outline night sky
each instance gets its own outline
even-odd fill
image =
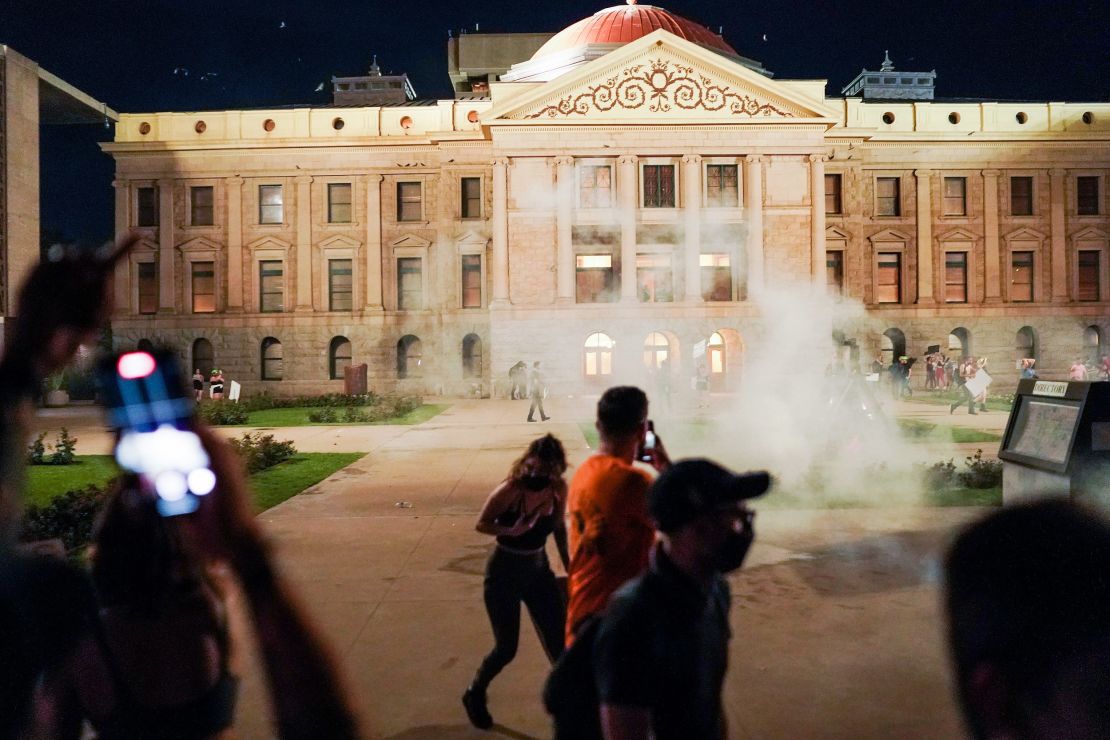
[[[402,2],[303,0],[196,2],[157,0],[0,0],[0,40],[119,112],[177,111],[329,103],[330,89],[314,92],[333,75],[364,74],[374,53],[384,71],[408,72],[419,97],[451,97],[445,50],[448,31],[479,28],[481,32],[556,31],[608,5],[606,0],[566,0],[544,3],[498,0]],[[724,0],[669,0],[662,7],[715,28],[723,25],[725,38],[739,53],[759,60],[779,78],[827,78],[829,94],[836,94],[863,66],[876,70],[887,48],[897,68],[909,71],[937,69],[937,98],[1055,101],[1110,99],[1110,2],[947,0],[909,3],[874,0],[735,2]],[[73,239],[101,240],[112,232],[112,161],[94,145],[111,137],[111,130],[98,126],[47,127],[43,139],[43,227]]]

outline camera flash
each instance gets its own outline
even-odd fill
[[[216,478],[214,473],[208,468],[197,468],[190,472],[188,476],[188,487],[195,495],[202,496],[209,494],[214,489],[216,482]]]

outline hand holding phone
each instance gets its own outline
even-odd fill
[[[654,458],[653,454],[657,444],[657,438],[654,429],[654,425],[653,421],[649,419],[646,423],[647,427],[644,440],[638,448],[636,458],[638,461],[652,463]]]

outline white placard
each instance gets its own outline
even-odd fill
[[[230,381],[229,391],[228,395],[228,399],[236,402],[240,399],[241,386],[238,382],[234,381]]]
[[[987,388],[993,380],[986,370],[981,368],[977,372],[975,376],[966,382],[966,387],[969,392],[974,398],[985,392]]]
[[[1036,395],[1062,398],[1066,396],[1068,386],[1068,382],[1044,381],[1037,381],[1034,386],[1033,394]]]

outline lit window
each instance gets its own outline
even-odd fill
[[[876,298],[876,303],[901,303],[901,253],[879,253]]]
[[[137,264],[138,290],[138,306],[140,314],[153,314],[157,312],[158,304],[158,291],[157,266],[156,262],[141,262]]]
[[[1011,277],[1010,298],[1011,302],[1032,302],[1034,298],[1034,253],[1030,251],[1014,251],[1011,257]]]
[[[576,255],[576,303],[595,303],[615,301],[617,297],[614,288],[615,279],[611,255]]]
[[[349,259],[333,259],[328,261],[329,311],[349,311],[353,309],[353,261]]]
[[[209,313],[215,311],[215,279],[214,262],[210,261],[191,262],[192,313]]]
[[[968,269],[967,252],[947,252],[945,256],[945,303],[967,303],[967,277]]]
[[[701,288],[703,301],[732,301],[732,279],[730,263],[730,255],[726,253],[704,253],[699,255],[699,263],[701,275]]]
[[[652,332],[646,339],[644,345],[644,363],[648,368],[653,370],[662,367],[664,362],[668,361],[669,353],[669,343],[665,335],[659,332]]]
[[[259,224],[283,224],[283,187],[279,185],[260,185],[259,190]]]
[[[610,166],[584,166],[579,167],[579,204],[581,208],[609,208],[612,204],[612,170]]]
[[[711,164],[706,166],[706,207],[735,207],[739,204],[738,181],[738,169],[736,165],[717,165]]]
[[[967,214],[966,199],[966,177],[944,177],[943,182],[943,214],[950,216],[963,216]]]
[[[461,259],[461,273],[462,283],[461,287],[463,308],[480,308],[482,304],[482,280],[481,255],[463,255]]]
[[[402,222],[411,221],[420,221],[422,217],[422,184],[418,182],[397,182],[397,220]]]
[[[284,311],[283,302],[283,263],[279,260],[266,260],[259,263],[260,312],[280,312]]]
[[[348,183],[329,183],[327,187],[328,203],[328,223],[352,223],[352,185]]]
[[[675,198],[674,165],[644,165],[642,169],[644,193],[643,202],[643,208],[675,208]]]
[[[606,334],[598,332],[590,335],[587,339],[584,348],[584,372],[587,377],[600,377],[612,375],[612,352],[614,344],[612,339]]]
[[[673,278],[670,254],[637,254],[636,259],[637,283],[637,293],[641,302],[673,302]]]

